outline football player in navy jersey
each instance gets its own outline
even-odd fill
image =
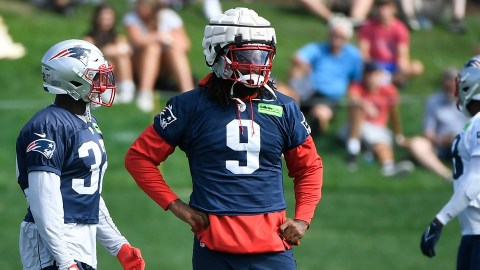
[[[158,204],[188,224],[195,235],[192,261],[193,269],[297,269],[291,246],[297,245],[308,229],[317,204],[320,200],[323,172],[322,162],[310,135],[310,129],[294,100],[276,91],[269,78],[276,47],[275,32],[268,21],[252,10],[244,8],[234,8],[211,20],[206,27],[202,45],[207,65],[213,70],[199,84],[198,88],[171,98],[164,109],[155,117],[153,125],[147,127],[131,146],[126,155],[126,167],[141,188]],[[168,158],[177,146],[187,154],[193,186],[189,204],[182,202],[165,181],[157,166]],[[294,178],[295,210],[293,218],[287,218],[282,176],[282,157],[286,162],[290,177]]]
[[[145,263],[138,248],[132,247],[116,227],[101,196],[103,176],[107,167],[107,157],[102,133],[95,118],[89,113],[92,107],[112,105],[116,88],[113,74],[113,67],[107,63],[99,49],[86,41],[78,40],[66,40],[56,44],[47,51],[41,60],[44,90],[49,93],[56,94],[54,103],[34,115],[21,130],[16,142],[17,168],[17,180],[27,200],[29,208],[20,228],[20,253],[23,269],[36,270],[44,269],[53,270],[91,270],[97,267],[96,240],[100,241],[112,255],[117,256],[124,270],[143,270]]]
[[[456,78],[456,95],[458,99],[457,105],[466,116],[470,118],[463,130],[456,137],[452,144],[453,178],[454,192],[447,204],[440,211],[422,235],[420,247],[423,254],[429,257],[435,257],[435,246],[439,240],[443,227],[458,215],[462,236],[457,256],[457,270],[469,270],[480,269],[480,112],[480,54],[470,59]]]

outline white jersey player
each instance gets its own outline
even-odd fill
[[[20,228],[20,253],[23,269],[34,270],[46,269],[75,270],[89,270],[97,268],[96,241],[102,243],[112,255],[117,256],[124,269],[137,270],[144,269],[144,262],[139,249],[132,247],[116,227],[101,196],[103,176],[107,167],[107,157],[102,134],[95,119],[90,113],[91,106],[110,106],[114,100],[116,86],[113,76],[113,67],[107,63],[99,49],[86,41],[78,40],[67,40],[56,44],[47,51],[42,59],[43,88],[46,92],[57,94],[53,104],[35,114],[22,129],[17,139],[16,149],[17,159],[17,180],[27,200],[29,208]]]
[[[469,269],[480,269],[480,151],[480,56],[476,56],[468,61],[456,79],[457,89],[458,105],[462,112],[470,118],[461,133],[457,135],[452,145],[453,176],[454,192],[448,203],[444,206],[423,234],[421,240],[421,249],[424,255],[431,257],[435,256],[434,248],[439,239],[443,227],[458,215],[461,227],[462,239],[459,247],[457,261],[457,270]]]

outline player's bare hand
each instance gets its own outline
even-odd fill
[[[192,232],[196,233],[202,230],[207,228],[209,225],[209,220],[207,214],[194,209],[189,206],[179,199],[177,199],[169,205],[168,209],[176,216],[185,222],[190,225]]]
[[[308,223],[302,220],[295,220],[287,218],[285,222],[279,227],[280,235],[290,244],[294,245],[298,245],[299,244],[299,240],[305,235],[306,231],[308,228]]]

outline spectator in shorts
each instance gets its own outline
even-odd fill
[[[457,108],[455,94],[455,79],[458,73],[456,68],[451,67],[445,70],[441,77],[442,82],[441,87],[438,91],[427,99],[424,119],[423,136],[416,136],[408,139],[406,145],[415,159],[426,168],[448,181],[452,181],[452,171],[442,161],[450,160],[451,156],[451,145],[455,137],[462,129],[468,120]]]
[[[376,16],[370,19],[360,28],[359,35],[359,46],[365,61],[372,61],[379,64],[388,71],[392,81],[396,86],[403,87],[406,83],[408,77],[421,75],[424,69],[421,61],[410,59],[409,29],[396,16],[397,8],[395,0],[376,0]]]
[[[411,30],[430,29],[433,25],[429,19],[433,19],[435,21],[439,21],[443,19],[450,19],[449,28],[450,32],[460,34],[467,32],[468,27],[465,21],[465,16],[467,5],[467,0],[442,0],[438,1],[432,0],[400,0],[401,8],[407,24]]]
[[[347,19],[343,17],[335,17],[330,20],[328,28],[328,41],[324,42],[313,42],[306,45],[298,50],[293,57],[291,67],[289,73],[289,86],[299,96],[295,98],[300,101],[303,112],[313,119],[312,124],[312,132],[323,131],[327,130],[330,122],[333,118],[336,107],[347,91],[349,84],[355,81],[360,81],[363,63],[359,49],[354,45],[348,42],[353,34],[353,28],[351,22]]]
[[[342,13],[348,14],[350,20],[355,27],[360,26],[365,20],[368,16],[370,12],[374,2],[374,0],[350,0],[346,1],[326,0],[298,0],[303,6],[316,16],[327,22],[337,14],[333,13],[338,10],[343,12]]]
[[[416,4],[416,0],[400,0],[399,2],[402,15],[404,19],[405,24],[407,25],[410,30],[415,31],[422,30],[420,29],[426,30],[430,30],[432,27],[432,23],[429,18],[421,14],[418,9]],[[425,4],[424,1],[422,1],[422,4]]]
[[[101,50],[108,61],[115,66],[115,73],[118,87],[115,102],[118,103],[129,103],[133,100],[135,93],[135,85],[133,79],[133,75],[131,58],[132,52],[131,48],[125,37],[119,34],[116,30],[116,13],[112,7],[107,4],[101,4],[95,9],[91,23],[91,27],[84,37],[85,40],[95,45]]]
[[[176,10],[179,10],[184,8],[189,5],[195,4],[197,2],[202,2],[202,9],[204,17],[209,20],[214,18],[222,14],[222,7],[220,1],[221,0],[201,0],[197,1],[187,0],[159,0],[166,4],[170,7]]]
[[[381,173],[385,176],[394,176],[403,173],[411,172],[414,168],[413,164],[409,161],[403,161],[395,164],[394,157],[392,129],[397,144],[403,144],[404,138],[402,133],[400,115],[398,111],[398,93],[396,88],[391,84],[385,84],[383,81],[384,72],[381,66],[373,62],[369,62],[365,64],[362,83],[353,83],[349,90],[349,124],[347,145],[348,157],[348,165],[352,168],[356,168],[356,159],[361,149],[362,144],[371,150],[381,165]],[[393,126],[391,131],[388,126],[389,121]]]
[[[167,8],[159,0],[136,0],[135,9],[125,15],[123,22],[126,27],[127,33],[134,50],[134,65],[138,79],[139,92],[136,101],[138,107],[145,112],[151,112],[154,108],[154,101],[153,92],[161,70],[164,73],[169,72],[176,82],[180,91],[183,92],[193,89],[193,78],[188,58],[188,52],[190,48],[190,40],[186,33],[182,20],[176,12]]]

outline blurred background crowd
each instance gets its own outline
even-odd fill
[[[411,57],[410,35],[413,31],[429,31],[434,27],[446,27],[450,35],[462,35],[472,30],[465,20],[468,3],[463,0],[291,0],[309,16],[317,17],[320,25],[327,27],[326,36],[314,38],[291,55],[287,77],[275,81],[278,90],[294,98],[298,103],[312,128],[312,135],[317,138],[331,133],[345,150],[345,160],[348,170],[358,171],[359,157],[370,158],[380,165],[382,175],[387,177],[408,174],[418,164],[447,181],[451,181],[450,146],[455,136],[462,128],[467,119],[456,109],[454,82],[459,66],[445,66],[425,103],[423,119],[423,130],[419,130],[417,135],[407,137],[403,134],[399,106],[401,93],[408,85],[410,80],[423,75],[425,68],[422,62]],[[198,81],[192,70],[189,55],[192,44],[179,11],[192,5],[195,0],[129,0],[130,10],[122,15],[106,2],[99,0],[31,0],[31,4],[67,17],[75,16],[79,5],[90,4],[95,6],[90,21],[90,25],[81,38],[91,42],[100,48],[114,66],[118,89],[116,103],[135,103],[139,110],[145,113],[155,113],[156,92],[184,92],[193,89]],[[25,56],[26,48],[9,36],[8,23],[0,18],[0,58],[14,60]],[[202,13],[206,21],[223,13],[221,0],[202,0]],[[345,111],[347,116],[345,123],[340,123],[341,128],[332,131],[331,125],[339,111]],[[408,159],[398,161],[396,157],[396,149],[403,149],[409,153]],[[479,49],[473,43],[471,54],[479,53]],[[447,24],[437,26],[438,22],[447,20]],[[251,1],[238,1],[238,6]]]

